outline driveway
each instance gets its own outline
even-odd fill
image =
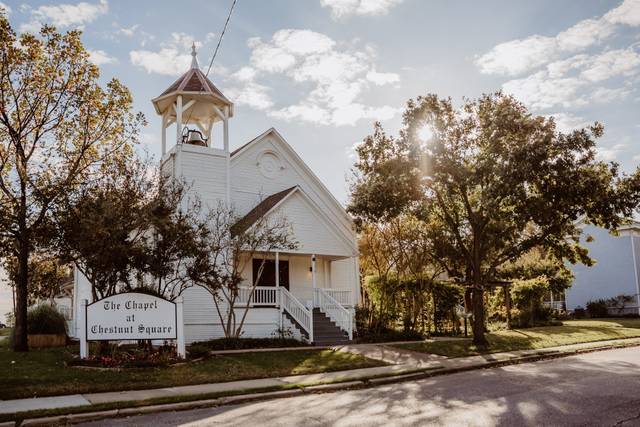
[[[240,405],[172,413],[160,413],[122,419],[105,420],[86,425],[97,426],[223,426],[242,425],[283,426],[302,425],[307,426],[411,425],[524,426],[557,425],[640,425],[640,348],[633,348],[603,351],[547,361],[474,371],[366,389],[304,396]]]

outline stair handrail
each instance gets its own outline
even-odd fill
[[[321,288],[314,288],[314,299],[320,310],[324,312],[337,326],[348,334],[349,340],[353,340],[353,324],[352,313],[343,306],[334,298]]]
[[[288,312],[301,327],[306,330],[309,336],[309,341],[313,343],[313,312],[307,308],[284,287],[279,287],[281,296],[280,300],[282,309]]]

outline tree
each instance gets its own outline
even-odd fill
[[[172,300],[193,284],[191,277],[202,277],[200,269],[206,267],[200,261],[206,257],[208,238],[211,232],[207,213],[196,195],[189,192],[189,188],[184,183],[174,180],[166,182],[161,178],[155,189],[155,194],[145,208],[143,214],[144,224],[134,251],[135,287],[144,288],[156,294]]]
[[[39,37],[28,33],[17,36],[4,14],[0,19],[0,209],[0,236],[11,255],[17,258],[15,350],[28,351],[26,324],[28,284],[28,263],[35,241],[41,233],[53,207],[61,197],[71,191],[91,173],[94,166],[104,159],[126,150],[134,141],[143,118],[131,113],[132,99],[128,90],[117,80],[112,80],[103,87],[98,83],[99,71],[89,60],[89,55],[81,43],[79,30],[61,34],[52,27],[43,25]]]
[[[212,298],[226,338],[239,338],[243,331],[244,323],[266,262],[266,255],[249,283],[247,292],[243,292],[245,272],[257,253],[267,254],[276,250],[291,250],[297,248],[297,242],[293,239],[291,227],[283,216],[261,216],[250,223],[241,220],[232,208],[220,203],[206,214],[207,233],[202,235],[202,247],[206,249],[201,252],[201,256],[190,271],[190,279],[197,285],[208,291]],[[238,307],[240,312],[236,313]]]
[[[136,266],[135,261],[139,260],[141,235],[147,230],[148,224],[147,210],[153,199],[158,182],[148,161],[139,159],[136,155],[129,155],[103,162],[98,173],[92,179],[81,183],[75,191],[63,198],[53,211],[52,216],[55,227],[55,238],[51,245],[64,260],[75,265],[91,284],[93,300],[97,300],[114,294],[122,289],[131,289]]]
[[[367,329],[379,330],[391,327],[394,316],[401,316],[405,330],[415,331],[427,312],[426,299],[436,277],[442,273],[442,269],[432,257],[432,243],[425,227],[425,223],[410,215],[403,214],[384,222],[360,221],[359,245],[361,257],[360,267],[365,280],[362,287],[364,307],[368,315]],[[424,327],[424,322],[419,326]]]
[[[190,285],[189,274],[194,268],[194,262],[200,256],[202,233],[207,233],[199,200],[191,194],[187,199],[189,187],[176,180],[166,181],[157,175],[157,170],[148,160],[133,155],[114,159],[104,163],[95,179],[82,185],[53,215],[57,226],[57,238],[55,246],[63,258],[75,264],[91,283],[94,301],[120,292],[141,288],[171,300]]]
[[[484,293],[490,281],[496,280],[499,267],[536,247],[544,248],[560,259],[591,264],[587,250],[579,245],[580,230],[575,223],[580,220],[614,230],[630,214],[637,201],[637,174],[632,177],[621,175],[617,165],[596,160],[596,140],[603,135],[603,127],[597,123],[587,128],[567,133],[557,131],[554,119],[531,115],[523,105],[510,96],[497,93],[466,101],[460,108],[455,108],[450,99],[440,99],[434,94],[408,101],[403,120],[404,127],[395,145],[402,148],[389,156],[402,165],[394,170],[401,188],[418,186],[420,197],[397,196],[399,191],[376,196],[394,209],[379,209],[380,204],[373,203],[370,211],[364,195],[369,194],[370,182],[385,182],[390,178],[384,168],[356,168],[359,173],[352,196],[355,212],[373,216],[408,210],[429,224],[435,259],[440,260],[450,276],[467,285],[472,290],[473,332],[474,345],[487,346],[484,334]]]
[[[40,250],[35,252],[29,260],[28,269],[28,303],[31,305],[43,300],[48,300],[53,306],[53,299],[61,293],[64,285],[70,281],[71,277],[71,270],[70,266],[62,261],[52,253]],[[13,287],[16,282],[16,277],[18,273],[18,264],[15,258],[11,257],[5,259],[5,269],[8,273],[9,285]]]

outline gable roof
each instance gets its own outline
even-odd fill
[[[328,196],[330,203],[338,211],[351,227],[353,227],[353,220],[340,203],[321,181],[306,164],[275,128],[272,127],[261,134],[234,150],[229,156],[233,159],[238,157],[243,153],[248,151],[253,145],[265,140],[264,137],[272,133],[290,155],[293,159],[295,163],[302,171],[304,175],[308,176],[321,192]]]
[[[266,198],[257,205],[248,213],[231,227],[231,233],[233,237],[243,233],[250,228],[253,224],[272,210],[277,205],[295,190],[297,189],[297,185],[271,195]]]
[[[224,100],[230,104],[232,104],[213,83],[202,72],[199,68],[191,68],[185,73],[160,95],[160,97],[167,95],[174,92],[196,92],[212,94]]]

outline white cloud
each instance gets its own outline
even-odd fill
[[[326,35],[307,30],[284,29],[275,33],[269,42],[254,37],[247,42],[252,51],[251,66],[243,67],[233,75],[234,79],[243,84],[245,88],[232,88],[230,92],[236,95],[235,102],[252,106],[259,109],[267,110],[271,116],[285,120],[298,120],[315,123],[339,125],[351,125],[362,119],[384,120],[394,116],[400,110],[390,106],[368,107],[359,100],[367,89],[374,85],[379,86],[399,83],[401,77],[394,73],[377,72],[373,61],[375,55],[371,48],[359,49],[343,48],[335,41]],[[296,84],[312,85],[312,90],[305,89],[306,96],[290,105],[274,109],[264,85],[256,85],[257,79],[266,76],[281,76],[292,81]]]
[[[377,85],[384,85],[388,84],[399,83],[400,79],[399,75],[395,73],[382,73],[372,70],[367,73],[366,78],[373,83]]]
[[[523,78],[510,80],[503,84],[503,90],[512,94],[522,101],[534,108],[542,110],[557,107],[569,108],[583,106],[592,102],[606,103],[626,97],[632,90],[633,85],[628,83],[620,87],[607,87],[595,85],[617,77],[629,78],[640,74],[640,53],[631,48],[606,51],[602,53],[592,55],[582,54],[548,64],[546,68]]]
[[[626,148],[626,144],[617,144],[611,147],[597,147],[597,158],[603,161],[613,161],[617,158],[621,151],[622,151]]]
[[[327,110],[317,105],[303,102],[302,103],[286,107],[271,113],[271,116],[289,121],[294,119],[298,119],[303,121],[320,124],[325,123],[329,123],[331,116]]]
[[[236,72],[234,73],[232,77],[241,82],[248,82],[253,81],[256,75],[256,71],[255,69],[251,67],[245,66],[240,69]]]
[[[143,68],[149,73],[153,73],[165,75],[176,76],[181,75],[189,69],[191,62],[191,46],[194,41],[197,49],[204,45],[193,36],[182,32],[174,32],[168,41],[160,45],[160,49],[156,51],[142,49],[129,51],[130,60],[133,65]],[[227,70],[220,66],[214,66],[212,72],[219,74],[226,74]],[[205,36],[205,40],[211,40],[211,38]],[[204,63],[201,60],[201,67]],[[198,58],[202,60],[202,55]]]
[[[626,0],[618,7],[610,11],[605,15],[605,19],[615,24],[623,24],[632,26],[636,26],[640,25],[640,0]]]
[[[103,50],[94,50],[88,49],[89,55],[90,55],[89,60],[95,64],[99,66],[105,64],[110,64],[118,62],[116,58],[111,56]]]
[[[549,55],[553,51],[555,43],[554,38],[535,35],[522,40],[515,40],[497,45],[488,52],[477,59],[476,63],[482,73],[489,74],[500,74],[515,75],[544,64],[549,60]]]
[[[364,15],[369,16],[384,15],[388,13],[390,9],[403,2],[403,0],[320,0],[321,6],[330,8],[333,19],[338,19],[354,15]]]
[[[82,2],[75,4],[46,5],[33,9],[27,6],[23,10],[31,14],[30,20],[21,26],[21,31],[37,31],[45,23],[54,25],[59,28],[72,27],[78,27],[82,28],[84,24],[92,22],[100,16],[108,13],[108,2],[105,0],[101,0],[97,3],[92,3]]]
[[[231,88],[226,91],[226,96],[234,100],[235,103],[239,105],[246,105],[258,110],[265,110],[273,106],[273,102],[269,94],[270,90],[269,88],[265,86],[252,81],[251,81],[241,88]]]
[[[610,37],[615,32],[617,25],[625,25],[636,26],[640,25],[640,0],[625,0],[621,5],[597,19],[586,19],[561,32],[554,36],[533,35],[523,39],[518,39],[498,44],[488,52],[477,59],[476,64],[482,73],[489,74],[501,74],[513,76],[529,71],[556,60],[565,55],[579,52],[598,44]]]
[[[0,2],[0,7],[2,10],[3,8],[6,13],[6,15],[10,15],[12,13],[12,9],[9,6],[2,2]]]
[[[131,38],[135,35],[139,27],[139,23],[130,27],[120,27],[117,31],[117,33],[126,37]]]
[[[589,126],[591,123],[587,121],[583,118],[570,113],[556,113],[545,116],[548,117],[553,117],[556,123],[556,129],[561,132],[566,133]]]
[[[605,80],[618,75],[628,76],[636,74],[640,68],[640,54],[631,48],[626,49],[619,49],[607,51],[601,54],[585,58],[583,62],[585,69],[581,72],[581,76],[590,81],[597,82]]]

